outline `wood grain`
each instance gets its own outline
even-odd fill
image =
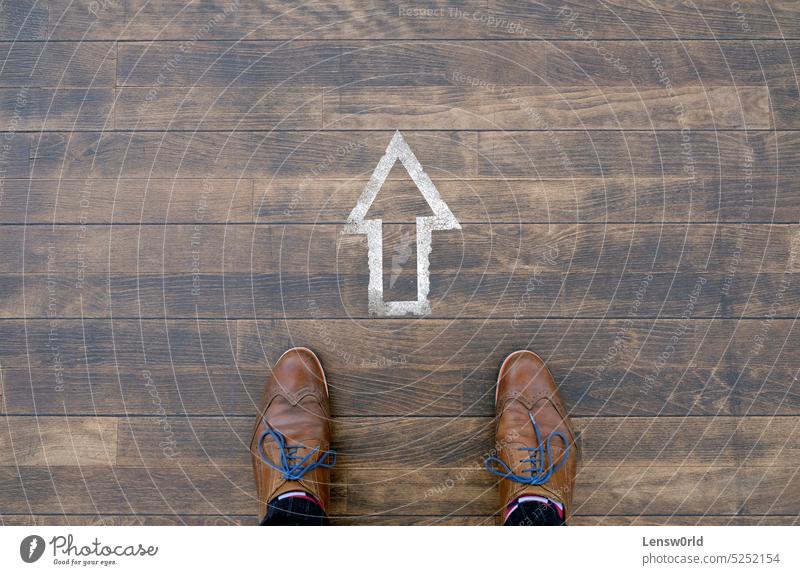
[[[518,320],[572,317],[581,318],[626,317],[633,312],[637,318],[681,318],[691,297],[693,318],[747,319],[771,316],[792,317],[800,301],[797,272],[754,272],[747,268],[721,273],[702,273],[690,268],[653,273],[622,269],[597,273],[585,271],[538,271],[502,274],[483,274],[467,272],[438,272],[430,274],[432,318],[481,317]],[[56,274],[6,274],[0,280],[6,298],[0,306],[0,317],[38,319],[49,317],[135,319],[139,317],[174,319],[210,318],[237,319],[301,318],[312,312],[322,319],[366,318],[370,314],[365,297],[369,274],[312,274],[306,275],[223,273],[150,273],[135,275],[92,273],[79,276],[68,271]],[[416,297],[415,267],[403,267],[395,277],[388,269],[384,279],[403,278],[384,293],[396,300]]]
[[[549,362],[566,402],[578,415],[798,414],[797,360],[792,353],[798,336],[791,320],[693,320],[685,326],[678,320],[552,320],[482,321],[364,322],[307,320],[256,322],[122,320],[1,321],[5,409],[10,413],[151,414],[162,408],[169,414],[251,415],[260,397],[271,362],[292,345],[308,345],[320,355],[335,390],[331,393],[335,413],[342,415],[491,415],[498,365],[512,349],[533,349]],[[674,334],[682,334],[663,365],[655,360],[669,348]]]
[[[711,462],[720,467],[770,467],[798,459],[797,442],[800,432],[800,419],[793,417],[764,417],[726,418],[704,417],[676,418],[663,417],[649,418],[576,418],[573,425],[578,433],[583,465],[589,470],[596,466],[680,468],[698,466]],[[413,467],[471,469],[474,474],[483,473],[483,460],[494,445],[494,418],[366,418],[333,418],[333,444],[337,452],[337,466],[343,470],[357,469],[370,470],[378,460],[387,469]],[[163,422],[155,418],[131,418],[119,420],[119,436],[116,464],[121,467],[146,467],[174,465],[182,467],[250,465],[249,444],[253,422],[251,417],[224,420],[219,418],[168,418],[170,439],[174,439],[178,453],[165,462],[161,445],[165,435]],[[780,441],[771,441],[770,436],[781,437]]]
[[[115,2],[19,0],[0,4],[0,523],[17,525],[253,525],[257,506],[246,442],[270,365],[288,346],[307,345],[320,355],[330,382],[335,447],[339,450],[330,510],[335,524],[485,525],[497,522],[496,479],[479,469],[492,440],[495,382],[500,361],[513,349],[533,349],[548,362],[580,434],[583,457],[575,503],[575,525],[795,525],[800,514],[798,344],[800,249],[797,164],[800,156],[796,62],[800,62],[800,10],[795,3],[713,0],[699,3],[496,0],[446,0],[429,8],[391,0],[262,2],[134,0]],[[394,131],[399,129],[463,227],[459,232],[436,232],[430,262],[432,314],[425,318],[370,318],[366,303],[368,272],[364,239],[340,232]],[[387,293],[414,296],[416,258],[403,247],[417,216],[430,210],[403,169],[395,164],[368,217],[382,219]]]
[[[686,177],[666,173],[659,177],[623,177],[496,179],[438,178],[433,182],[460,222],[644,222],[683,221],[696,223],[709,222],[785,222],[800,220],[800,206],[796,201],[797,185],[784,176],[745,176],[746,164],[729,174],[703,177],[689,195]],[[281,177],[254,181],[255,209],[258,222],[290,222],[343,223],[365,187],[368,177],[335,180]],[[379,216],[386,222],[395,222],[419,212],[421,196],[408,177],[393,170],[371,208],[370,217]]]
[[[439,233],[431,259],[431,299],[435,305],[432,317],[482,317],[520,320],[550,317],[591,317],[681,318],[689,305],[691,318],[791,317],[798,304],[798,235],[792,226],[692,225],[617,225],[608,227],[566,225],[464,225],[459,237]],[[312,312],[317,319],[368,317],[365,294],[368,278],[366,251],[359,239],[340,235],[340,226],[234,226],[186,224],[161,227],[137,226],[3,226],[0,230],[6,255],[0,282],[7,297],[0,306],[0,316],[11,318],[139,317],[244,319],[301,318]],[[383,272],[389,279],[416,267],[407,261]],[[529,245],[542,246],[537,250],[525,249]]]
[[[793,72],[790,61],[798,55],[800,43],[793,41],[756,40],[749,42],[692,40],[687,42],[654,41],[648,42],[615,40],[604,42],[600,51],[590,42],[573,39],[557,42],[488,40],[478,43],[463,41],[371,41],[315,42],[300,38],[286,42],[251,41],[219,42],[197,41],[191,44],[192,58],[181,57],[180,43],[127,42],[119,45],[118,85],[143,87],[158,86],[214,86],[218,87],[275,86],[287,82],[302,86],[447,86],[468,84],[540,86],[576,86],[580,85],[660,87],[666,77],[673,86],[695,85],[701,82],[704,86],[785,85]]]
[[[129,468],[230,469],[237,467],[250,468],[249,444],[253,418],[164,418],[160,417],[110,418],[15,417],[2,419],[3,427],[9,430],[0,435],[0,443],[4,448],[3,466],[30,466],[55,467],[116,465],[117,469]],[[576,419],[574,423],[583,457],[584,471],[616,464],[620,470],[664,469],[672,471],[713,463],[715,471],[738,465],[738,471],[769,470],[795,460],[799,425],[797,417],[757,418],[646,418]],[[387,468],[407,472],[412,469],[462,471],[458,478],[446,483],[448,490],[452,483],[485,473],[482,462],[494,444],[493,418],[450,418],[338,418],[333,421],[333,444],[337,451],[337,473],[365,474],[379,461]],[[777,435],[783,439],[773,446],[769,436]]]
[[[781,165],[792,165],[800,155],[800,138],[797,132],[688,132],[589,131],[537,132],[434,132],[404,132],[406,139],[431,178],[529,178],[533,179],[675,177],[684,175],[684,193],[691,194],[701,186],[700,177],[743,174],[745,169],[754,176],[773,176]],[[368,178],[391,139],[391,132],[348,131],[307,133],[295,132],[260,133],[246,132],[193,134],[188,132],[76,133],[49,132],[36,135],[16,134],[21,146],[31,147],[32,156],[9,157],[7,177],[43,179],[116,178],[176,178],[267,179],[278,177]]]
[[[575,38],[578,34],[596,38],[664,39],[789,38],[800,36],[797,8],[791,3],[766,6],[757,0],[741,0],[735,9],[725,0],[716,0],[692,5],[642,2],[607,5],[584,0],[574,1],[567,6],[555,0],[530,1],[490,0],[445,1],[430,7],[439,10],[433,15],[416,15],[413,5],[405,6],[389,0],[378,0],[368,3],[288,0],[276,6],[270,3],[239,3],[235,11],[230,0],[214,0],[198,5],[177,6],[164,0],[135,0],[124,5],[111,3],[93,8],[90,0],[56,0],[43,7],[30,0],[9,4],[10,15],[0,37],[11,41],[19,36],[44,40],[48,31],[54,39],[135,40],[188,40],[202,30],[204,39],[292,39],[297,37],[335,39],[362,38],[408,39],[443,38],[476,39],[499,38]],[[488,23],[489,15],[497,19],[498,25]],[[48,21],[58,24],[48,27]]]
[[[636,90],[616,86],[600,88],[539,86],[512,86],[482,87],[428,87],[400,88],[346,87],[325,92],[325,110],[324,127],[331,129],[448,129],[515,130],[527,127],[547,130],[557,126],[559,130],[568,129],[763,129],[771,127],[769,93],[765,87],[706,87],[699,85],[678,88],[673,95],[659,87]],[[472,80],[464,79],[464,83],[471,84]]]
[[[9,498],[5,511],[9,514],[72,514],[86,512],[100,514],[164,514],[164,508],[170,514],[255,515],[257,506],[250,469],[245,466],[220,468],[200,467],[119,468],[98,466],[84,468],[54,466],[49,468],[31,467],[0,467],[0,485]],[[654,515],[687,515],[715,510],[718,515],[797,515],[800,505],[796,494],[797,474],[789,467],[743,468],[705,466],[672,469],[665,467],[632,468],[622,471],[613,467],[593,467],[590,473],[579,473],[576,492],[575,512],[582,515],[639,515],[641,508]],[[383,514],[402,516],[432,514],[493,516],[500,508],[493,479],[485,473],[476,473],[456,488],[447,488],[458,469],[400,469],[382,470],[374,468],[369,470],[334,471],[332,478],[331,515],[361,516]],[[784,489],[784,497],[777,501],[769,495],[769,489]]]
[[[101,130],[113,127],[114,90],[110,88],[30,88],[26,89],[2,88],[0,92],[0,123],[5,126],[13,124],[17,131],[69,130]]]
[[[512,133],[478,132],[479,175],[491,177],[554,177],[565,172],[573,177],[648,176],[686,173],[685,191],[689,193],[698,186],[695,176],[742,171],[745,165],[751,166],[752,174],[765,175],[769,171],[775,172],[779,164],[796,162],[798,149],[798,132],[679,132],[671,131],[651,133],[614,131],[610,132],[560,132],[550,137],[534,132]]]
[[[197,415],[253,417],[261,396],[269,368],[265,361],[263,367],[211,366],[200,369],[188,363],[169,367],[144,365],[66,367],[56,373],[51,367],[6,367],[3,371],[3,408],[7,414],[134,415]],[[577,366],[569,358],[555,357],[549,360],[558,380],[562,397],[575,416],[671,416],[720,415],[784,416],[800,414],[800,395],[794,366],[755,366],[737,364],[735,359],[715,368],[668,366],[659,370],[660,381],[656,386],[648,378],[656,372],[640,367]],[[368,357],[338,369],[334,354],[322,354],[337,391],[330,396],[335,416],[492,416],[494,412],[494,389],[498,366],[491,364],[491,358],[476,364],[454,358],[439,374],[419,377],[418,357]],[[380,365],[393,365],[394,375],[378,371]],[[414,371],[410,375],[399,371],[400,367]]]
[[[773,123],[775,128],[782,129],[796,129],[800,128],[800,88],[796,85],[788,85],[770,88],[770,96],[771,108],[773,111]]]
[[[0,42],[0,61],[4,64],[0,69],[0,87],[20,89],[29,88],[65,88],[72,87],[85,88],[90,87],[94,88],[113,87],[116,81],[116,46],[112,42]]]
[[[114,418],[79,418],[50,416],[52,417],[3,417],[0,423],[0,466],[73,466],[114,465],[117,460],[117,437],[118,421]]]
[[[800,219],[800,205],[795,200],[797,184],[784,175],[744,177],[744,167],[727,176],[704,176],[690,195],[685,192],[686,179],[673,176],[635,178],[613,177],[570,179],[467,179],[436,178],[437,189],[462,223],[496,222],[543,223],[601,222],[791,223]],[[91,178],[43,180],[5,179],[0,223],[94,223],[136,224],[194,223],[200,215],[203,223],[283,223],[306,222],[343,224],[366,184],[368,179],[277,178],[253,180],[249,179],[228,180],[168,178],[101,179]],[[379,216],[386,222],[399,222],[427,207],[407,175],[393,171],[372,207],[370,217]]]
[[[113,125],[118,129],[161,130],[165,127],[171,130],[268,130],[272,129],[289,130],[311,130],[319,128],[322,123],[322,90],[277,87],[263,92],[250,89],[202,88],[164,88],[160,90],[149,88],[122,88],[118,90]]]
[[[0,212],[0,223],[9,224],[24,222],[31,224],[112,224],[228,223],[253,221],[252,180],[188,179],[100,179],[88,178],[64,179],[28,180],[9,179],[4,182],[3,208]]]
[[[49,9],[47,5],[41,4],[34,0],[21,0],[13,3],[4,3],[0,8],[1,17],[0,22],[0,40],[15,41],[21,38],[25,38],[33,40],[46,40],[49,27]]]
[[[603,274],[694,272],[698,274],[761,273],[795,273],[799,268],[800,234],[792,225],[682,224],[467,224],[456,232],[436,232],[430,267],[431,273],[469,274],[506,277],[552,272]],[[77,279],[79,269],[86,274],[111,272],[122,275],[174,274],[185,279],[188,274],[281,274],[300,277],[368,275],[366,252],[362,237],[342,234],[340,225],[200,225],[196,223],[165,226],[1,226],[3,255],[0,270],[7,273],[66,275]]]
[[[33,154],[18,158],[9,156],[7,177],[40,179],[125,178],[180,178],[234,179],[283,176],[368,177],[383,154],[391,138],[391,132],[246,132],[216,133],[162,132],[83,132],[77,133],[49,132],[42,134],[16,134],[19,145],[31,147]],[[472,132],[409,132],[404,135],[431,177],[456,175],[466,177],[477,175],[476,134]]]
[[[102,515],[62,515],[45,514],[41,515],[5,515],[0,518],[0,524],[26,526],[34,525],[49,526],[137,526],[160,525],[220,526],[237,525],[256,525],[258,519],[251,515]],[[632,516],[610,515],[574,515],[571,525],[582,526],[621,525],[654,526],[669,525],[675,526],[736,525],[758,526],[763,525],[785,526],[797,524],[797,517],[790,515],[674,515],[640,515]],[[421,525],[455,526],[470,525],[496,525],[498,519],[494,516],[444,515],[399,516],[382,513],[368,516],[336,516],[330,521],[335,525],[358,525],[377,526],[402,524],[412,526]]]

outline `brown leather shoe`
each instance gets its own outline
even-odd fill
[[[509,355],[500,367],[496,395],[496,455],[486,459],[486,469],[500,477],[501,505],[504,507],[522,495],[536,495],[560,502],[564,507],[564,516],[567,520],[572,512],[572,499],[578,460],[577,446],[567,413],[559,397],[554,379],[541,359],[531,351],[521,350]]]
[[[323,508],[327,509],[329,498],[330,468],[335,462],[335,453],[329,450],[330,444],[329,412],[327,382],[320,361],[310,349],[298,347],[287,351],[276,362],[268,379],[250,444],[251,454],[259,502],[259,519],[263,519],[267,512],[267,504],[277,496],[290,491],[306,491],[318,499]]]

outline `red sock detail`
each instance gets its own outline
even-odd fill
[[[298,498],[305,499],[311,501],[315,503],[324,510],[324,507],[321,502],[315,497],[308,492],[300,491],[293,492],[287,492],[277,497],[276,500],[281,500],[291,498]]]

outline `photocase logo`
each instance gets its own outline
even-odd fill
[[[45,542],[43,538],[37,535],[30,535],[23,539],[20,545],[20,555],[23,561],[27,563],[33,563],[40,559],[45,550]]]

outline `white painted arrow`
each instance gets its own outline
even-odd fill
[[[370,314],[379,316],[426,315],[432,311],[428,297],[430,287],[429,266],[429,256],[431,249],[432,231],[461,229],[460,225],[417,159],[399,131],[395,131],[384,155],[380,160],[356,205],[350,213],[344,232],[350,234],[366,234],[368,242],[368,257],[370,274],[368,292]],[[406,301],[383,301],[382,219],[364,219],[396,160],[401,162],[433,212],[433,216],[416,217],[417,261],[417,299]]]

